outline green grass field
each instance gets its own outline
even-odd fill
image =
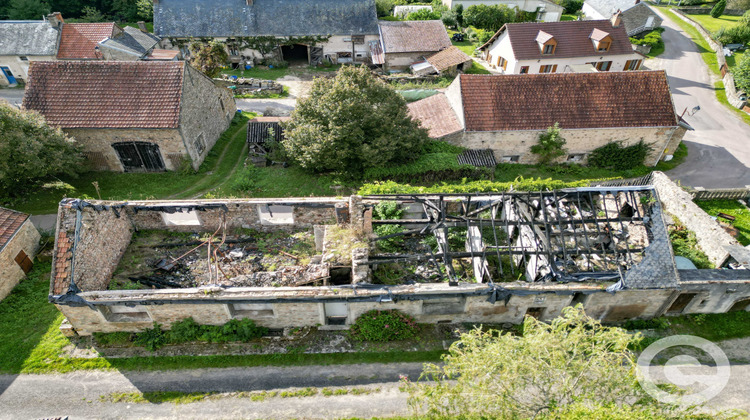
[[[716,216],[719,212],[733,216],[736,218],[734,222],[723,219],[718,219],[721,223],[725,223],[733,226],[739,230],[739,235],[736,239],[744,246],[750,245],[750,210],[745,206],[735,200],[707,200],[694,202],[711,216]]]
[[[710,15],[694,14],[689,14],[688,17],[695,21],[699,23],[707,30],[711,33],[718,31],[722,27],[726,27],[731,26],[737,23],[741,18],[741,16],[731,16],[723,15],[718,18],[714,18]]]

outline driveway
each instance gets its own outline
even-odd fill
[[[697,46],[692,40],[678,25],[662,14],[664,31],[665,52],[655,59],[648,60],[646,66],[652,69],[663,69],[667,72],[677,112],[681,114],[687,107],[688,113],[696,106],[700,106],[700,111],[691,116],[685,115],[684,119],[696,130],[686,134],[684,141],[690,152],[685,162],[666,174],[672,179],[688,186],[711,188],[732,187],[743,187],[750,184],[750,126],[717,101],[713,87],[714,81],[701,57]]]

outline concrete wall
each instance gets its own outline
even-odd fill
[[[167,170],[178,170],[181,158],[188,153],[183,142],[182,137],[178,129],[109,129],[87,128],[63,129],[83,147],[84,151],[95,170],[102,170],[123,171],[124,169],[112,145],[113,143],[132,141],[153,143],[158,145]]]
[[[141,56],[115,48],[105,45],[99,44],[100,51],[104,59],[110,61],[136,61],[142,58]]]
[[[29,219],[27,220],[5,246],[0,251],[0,300],[4,299],[25,275],[22,269],[15,261],[16,256],[22,251],[33,261],[39,246],[40,235]]]
[[[439,51],[427,51],[425,52],[394,53],[385,53],[386,68],[390,69],[399,70],[408,69],[410,65],[416,62],[424,61],[424,58],[433,55]]]
[[[52,61],[56,60],[56,56],[27,56],[28,61],[22,61],[19,56],[0,56],[0,66],[9,68],[15,78],[24,82],[25,83],[28,79],[28,75],[29,63],[32,61]],[[8,82],[5,76],[0,72],[0,86],[7,86]]]
[[[675,127],[649,127],[645,128],[610,128],[588,129],[561,129],[561,135],[566,141],[567,154],[558,160],[564,163],[570,154],[586,154],[597,148],[615,141],[621,141],[624,146],[629,146],[637,143],[642,140],[647,144],[651,145],[652,149],[646,159],[645,164],[652,166],[656,164],[668,144],[680,143],[677,139],[681,140],[680,134],[684,135],[684,131],[676,132]],[[538,157],[530,151],[531,146],[537,144],[539,136],[545,130],[527,130],[523,131],[491,132],[465,132],[461,135],[448,137],[443,139],[458,145],[472,149],[492,149],[498,162],[502,161],[503,156],[519,156],[518,163],[532,164],[537,162]]]
[[[193,168],[197,170],[222,133],[228,128],[236,110],[236,105],[232,94],[226,89],[217,87],[209,78],[187,64],[184,75],[179,128],[185,148],[192,161]]]

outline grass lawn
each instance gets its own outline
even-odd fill
[[[750,245],[750,210],[745,206],[735,200],[699,200],[694,202],[711,216],[716,216],[719,212],[734,216],[736,219],[732,222],[722,218],[717,219],[722,223],[730,224],[739,230],[739,235],[736,239],[744,246]]]
[[[714,18],[710,15],[694,14],[689,14],[688,17],[695,21],[699,23],[707,30],[711,33],[718,31],[722,27],[726,27],[731,26],[738,22],[741,18],[741,16],[733,16],[723,15],[718,18]]]
[[[640,320],[626,321],[621,325],[627,329],[632,330],[653,329],[656,336],[644,339],[638,347],[642,349],[657,340],[666,337],[676,335],[694,335],[714,342],[750,336],[750,312],[741,311],[716,314],[695,314],[672,317],[662,317],[650,320]]]
[[[561,17],[560,21],[573,21],[577,20],[577,16],[576,15],[568,14],[563,14]]]
[[[187,198],[198,195],[221,184],[237,165],[246,145],[246,123],[255,114],[245,113],[236,116],[228,130],[224,133],[211,150],[197,173],[183,174],[178,171],[172,171],[161,173],[120,173],[107,171],[86,173],[76,178],[63,178],[58,182],[49,184],[22,202],[12,204],[11,207],[20,211],[33,214],[47,214],[56,212],[59,201],[64,197],[99,198],[92,182],[98,183],[102,199],[124,200],[174,198]]]
[[[322,73],[335,72],[340,68],[340,65],[332,65],[330,66],[322,66],[320,67],[308,66],[300,68],[296,67],[280,68],[269,68],[266,66],[262,66],[254,67],[249,70],[236,70],[228,69],[222,70],[222,74],[232,75],[240,77],[264,79],[265,80],[275,80],[288,75],[296,75]]]
[[[734,52],[732,56],[726,57],[725,56],[726,62],[727,64],[730,69],[734,67],[739,63],[742,61],[743,57],[747,54],[747,50],[741,52],[740,51]]]
[[[148,32],[152,33],[154,32],[153,23],[154,22],[145,22],[145,25]],[[139,28],[137,22],[132,22],[134,23],[124,23],[125,26],[133,27],[135,28]]]

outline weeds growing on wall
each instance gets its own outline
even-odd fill
[[[403,210],[396,201],[382,201],[373,208],[373,218],[377,220],[391,220],[398,219],[403,215]],[[404,236],[395,236],[395,237],[379,240],[377,243],[379,249],[384,252],[394,253],[398,252],[403,248]],[[399,225],[379,225],[373,231],[378,237],[382,237],[403,232],[404,228]]]
[[[699,269],[710,269],[715,268],[706,255],[698,246],[695,233],[689,230],[683,225],[675,221],[675,224],[669,228],[669,235],[674,254],[680,256],[687,258]]]
[[[593,167],[618,170],[625,170],[637,167],[642,165],[651,148],[641,140],[635,145],[625,147],[619,142],[613,142],[593,150],[588,157],[588,164]]]
[[[350,328],[349,333],[352,338],[359,341],[369,341],[384,342],[407,339],[414,337],[418,333],[419,328],[413,318],[397,310],[372,310],[361,315]]]

